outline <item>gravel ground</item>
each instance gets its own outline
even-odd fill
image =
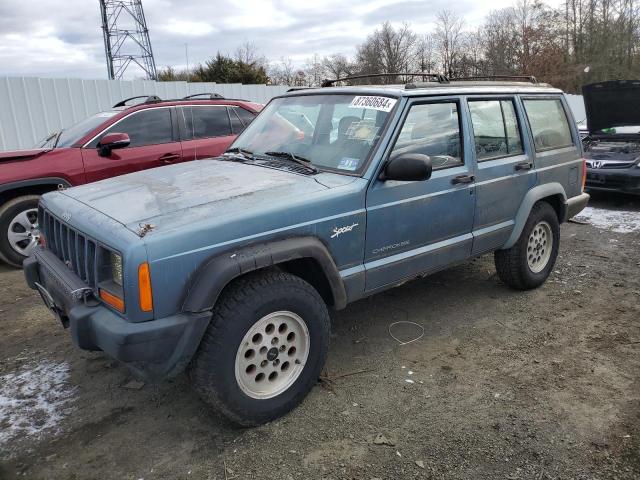
[[[593,224],[564,224],[560,257],[550,280],[538,290],[523,293],[507,289],[496,276],[491,255],[353,304],[332,316],[333,332],[328,364],[323,379],[298,409],[280,420],[255,429],[239,429],[209,411],[190,389],[185,376],[157,385],[145,385],[132,378],[127,369],[99,353],[81,352],[43,306],[37,295],[25,286],[21,273],[0,266],[0,479],[26,478],[33,479],[365,479],[640,479],[640,199],[596,197],[582,219]],[[398,343],[421,335],[425,336],[405,345]],[[404,324],[390,325],[400,321],[416,322],[419,326]]]

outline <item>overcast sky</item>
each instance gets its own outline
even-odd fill
[[[352,55],[356,46],[384,20],[395,22],[409,21],[416,31],[425,32],[432,28],[436,12],[445,7],[464,15],[468,26],[478,26],[489,8],[495,9],[511,5],[513,0],[494,0],[490,2],[462,0],[315,0],[311,2],[302,0],[244,0],[240,1],[204,0],[142,0],[157,66],[161,68],[170,65],[182,69],[185,65],[185,42],[188,46],[190,65],[203,61],[218,52],[233,53],[237,46],[246,41],[255,43],[270,61],[289,56],[298,66],[314,54],[342,53]],[[106,78],[106,70],[98,0],[0,0],[0,75],[58,77]],[[140,71],[130,70],[128,77],[140,77]]]

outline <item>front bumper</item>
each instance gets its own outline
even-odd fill
[[[586,206],[590,198],[590,195],[586,193],[581,194],[573,197],[568,198],[566,202],[565,208],[566,216],[565,221],[570,219],[582,211]]]
[[[210,313],[194,314],[178,314],[160,319],[136,323],[127,321],[96,299],[90,289],[55,256],[48,250],[37,248],[32,255],[24,261],[23,268],[28,285],[41,293],[44,303],[65,326],[69,325],[73,342],[81,349],[103,351],[115,359],[128,364],[145,378],[154,379],[173,376],[182,371],[192,358],[209,323]]]
[[[599,169],[587,168],[586,188],[590,190],[607,191],[615,191],[625,193],[640,194],[640,168],[635,166],[625,169],[607,169],[603,168]]]

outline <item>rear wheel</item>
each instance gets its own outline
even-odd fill
[[[37,219],[38,195],[25,195],[10,200],[0,207],[0,259],[15,267],[21,267],[24,259],[29,255],[39,239],[39,231]]]
[[[523,290],[536,288],[544,283],[553,269],[558,253],[560,235],[559,222],[555,211],[551,205],[545,202],[538,202],[533,208],[516,244],[509,249],[496,251],[494,257],[497,272],[501,280],[512,288]]]
[[[298,277],[279,271],[252,273],[227,287],[214,307],[212,319],[190,369],[191,378],[196,389],[204,400],[236,423],[247,426],[261,424],[283,415],[297,406],[317,381],[327,355],[330,325],[327,308],[317,291],[309,284]]]

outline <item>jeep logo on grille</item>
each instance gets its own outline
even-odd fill
[[[71,219],[72,218],[71,213],[67,212],[63,212],[65,213],[62,213],[61,217],[65,222],[69,222]]]

